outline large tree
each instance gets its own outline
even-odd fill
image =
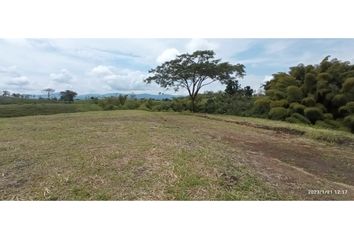
[[[69,90],[64,91],[60,92],[61,97],[60,98],[61,100],[69,102],[73,102],[75,97],[77,96],[77,93],[73,91]]]
[[[234,65],[227,62],[221,62],[221,59],[215,59],[215,53],[211,50],[205,50],[201,51],[196,51],[190,55],[189,53],[178,55],[175,59],[166,62],[148,72],[152,75],[147,78],[144,81],[148,83],[154,82],[164,88],[173,88],[177,91],[181,88],[187,89],[192,105],[192,111],[195,112],[195,101],[201,89],[205,86],[209,85],[214,82],[218,82],[225,84],[229,81],[233,81],[238,78],[242,78],[245,74],[245,67],[241,64]]]
[[[55,90],[51,88],[45,88],[47,89],[43,89],[42,91],[47,93],[47,96],[49,100],[51,95],[51,94],[55,92]]]
[[[10,96],[10,92],[6,90],[2,91],[2,96],[6,96],[4,97]]]

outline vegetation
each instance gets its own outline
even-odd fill
[[[35,115],[48,115],[62,113],[82,112],[89,111],[95,111],[102,110],[100,107],[94,104],[82,103],[84,104],[78,103],[73,104],[55,103],[40,103],[38,104],[14,104],[0,105],[0,117],[15,117]]]
[[[317,129],[299,125],[262,119],[220,115],[190,114],[182,114],[171,112],[154,112],[131,110],[119,111],[68,113],[46,116],[32,116],[8,119],[0,119],[0,154],[1,164],[0,199],[5,200],[188,200],[258,200],[319,199],[348,200],[353,199],[353,175],[354,157],[350,140],[354,138],[352,134],[331,130]],[[308,195],[308,189],[349,189],[346,195]],[[348,137],[345,144],[323,142],[320,138],[329,139],[344,140],[344,136]]]
[[[13,105],[0,107],[0,117],[19,116],[95,110],[131,110],[135,109],[151,111],[198,112],[202,113],[221,114],[258,117],[284,121],[297,124],[312,125],[316,127],[347,131],[353,131],[351,118],[354,113],[354,66],[349,63],[327,57],[317,65],[306,65],[301,64],[290,68],[289,73],[282,72],[273,74],[273,78],[264,85],[265,93],[256,95],[249,86],[241,87],[239,81],[245,74],[244,66],[240,64],[233,65],[215,58],[215,53],[211,51],[197,51],[192,54],[182,54],[174,60],[165,63],[149,71],[152,75],[144,80],[148,83],[154,82],[165,88],[186,88],[189,93],[189,97],[178,97],[171,99],[156,100],[152,99],[138,99],[124,95],[100,99],[95,97],[88,100],[75,100],[76,92],[69,90],[60,92],[60,99],[51,96],[55,89],[43,89],[48,93],[46,98],[38,99],[30,99],[25,95],[3,91],[3,96],[0,97],[0,105],[9,104]],[[225,91],[200,93],[202,87],[216,81],[226,84]],[[73,102],[80,105],[68,106],[64,105]],[[32,104],[24,106],[17,106],[13,104]]]
[[[302,122],[310,122],[322,127],[337,129],[345,129],[345,126],[351,128],[350,121],[353,110],[354,102],[354,66],[348,62],[343,62],[337,59],[329,60],[329,55],[317,65],[306,65],[300,64],[291,68],[287,73],[282,72],[273,74],[273,78],[265,84],[265,96],[260,99],[255,101],[254,111],[256,115],[264,115],[267,111],[270,118],[285,120],[292,122],[298,122],[294,119],[300,119],[299,114],[303,115]],[[273,117],[275,112],[285,114],[284,109],[279,110],[279,107],[288,109],[286,117],[282,116]],[[294,116],[293,113],[299,113]]]
[[[75,97],[77,96],[77,93],[73,91],[69,90],[64,91],[60,92],[60,100],[68,102],[73,102]]]
[[[276,73],[265,85],[265,94],[256,95],[249,86],[241,87],[239,81],[245,74],[244,65],[234,65],[215,59],[213,51],[198,51],[192,54],[184,54],[151,70],[152,76],[146,79],[147,83],[155,82],[163,87],[186,88],[190,95],[171,99],[138,99],[133,96],[123,95],[113,97],[76,100],[77,92],[70,90],[62,91],[58,100],[54,95],[54,89],[44,89],[46,96],[33,100],[29,96],[4,90],[0,99],[0,166],[0,199],[94,200],[141,199],[179,200],[294,199],[353,199],[354,134],[354,66],[347,62],[326,58],[318,65],[300,65],[293,67],[286,73]],[[308,195],[307,189],[344,189],[348,189],[348,195]],[[200,93],[201,88],[217,80],[226,85],[224,91]],[[58,114],[51,116],[28,116]]]
[[[191,102],[192,111],[195,112],[195,102],[199,92],[205,86],[209,85],[214,82],[219,82],[225,84],[241,78],[245,75],[244,65],[240,64],[233,65],[227,62],[221,62],[221,59],[215,59],[215,55],[214,51],[209,50],[197,51],[191,54],[181,54],[174,59],[166,62],[148,72],[153,75],[144,80],[148,83],[154,82],[164,88],[173,87],[176,91],[180,88],[183,88],[187,89]]]

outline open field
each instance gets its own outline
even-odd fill
[[[94,104],[80,104],[74,103],[76,104],[54,103],[37,103],[35,104],[14,104],[0,105],[0,118],[5,117],[18,117],[22,116],[43,115],[48,115],[62,113],[84,112],[87,111],[97,111],[102,109]]]
[[[275,122],[267,120],[216,115],[188,115],[176,113],[137,111],[98,111],[100,112],[68,113],[46,116],[32,116],[0,119],[0,199],[39,200],[256,200],[293,200],[331,199],[338,200],[354,200],[354,153],[353,149],[354,137],[348,133],[303,127],[282,122]],[[331,194],[310,195],[307,190],[332,190]],[[345,190],[346,194],[336,194],[335,190]]]

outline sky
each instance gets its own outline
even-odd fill
[[[42,94],[41,90],[47,88],[54,88],[57,92],[69,89],[81,94],[99,93],[132,93],[136,94],[143,93],[156,94],[160,93],[184,95],[186,91],[182,90],[176,93],[173,89],[165,90],[154,84],[147,85],[142,81],[148,76],[148,70],[157,66],[165,61],[173,59],[176,55],[197,50],[214,50],[217,57],[234,64],[239,63],[246,65],[246,76],[240,82],[242,86],[250,86],[257,91],[265,81],[270,80],[273,73],[288,71],[289,67],[302,63],[307,64],[317,64],[327,55],[345,61],[354,62],[354,39],[123,39],[92,39],[87,38],[83,39],[0,39],[0,91],[7,90],[13,93],[34,94]],[[216,91],[226,88],[217,82],[203,89]]]

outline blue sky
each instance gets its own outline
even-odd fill
[[[142,81],[147,75],[148,70],[167,60],[172,59],[177,54],[204,49],[213,49],[219,58],[234,63],[243,63],[246,67],[246,77],[240,82],[244,86],[249,85],[256,90],[276,72],[287,71],[289,67],[300,63],[309,64],[319,63],[325,56],[330,55],[339,59],[354,62],[354,39],[0,39],[0,90],[32,94],[41,93],[41,89],[50,87],[58,91],[69,89],[76,91],[80,94],[117,92],[126,93],[149,93],[156,94],[160,92],[176,94],[185,94],[184,90],[176,93],[172,90],[164,90],[155,85],[147,85]],[[225,87],[219,84],[209,85],[206,90],[221,90]]]

